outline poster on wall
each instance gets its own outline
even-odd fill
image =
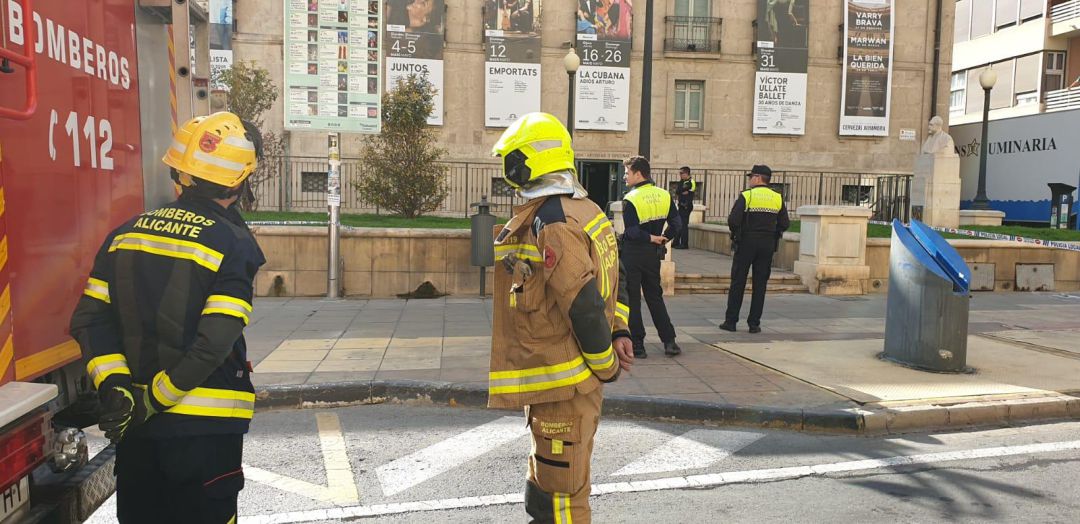
[[[617,131],[626,131],[628,127],[630,88],[631,33],[633,13],[632,3],[627,0],[578,0],[576,16],[576,50],[582,61],[576,77],[575,128],[582,129]]]
[[[381,0],[285,0],[285,47],[284,51],[285,107],[285,128],[292,130],[312,130],[363,133],[376,133],[380,132],[381,60],[381,37],[382,17]]]
[[[805,134],[808,49],[809,0],[757,0],[758,12],[756,33],[757,71],[755,76],[753,134],[800,135]]]
[[[844,59],[839,134],[847,136],[889,136],[889,114],[891,102],[891,61],[894,27],[893,0],[845,0]]]
[[[485,126],[490,127],[507,127],[523,114],[540,111],[541,77],[540,73],[541,29],[541,0],[487,0],[484,9],[485,48]]]
[[[221,82],[221,74],[232,66],[233,58],[232,44],[233,0],[209,0],[209,16],[210,20],[209,33],[210,81],[210,87],[212,91],[226,91],[227,87]]]
[[[427,120],[429,125],[443,125],[443,60],[445,21],[445,0],[386,0],[385,25],[386,81],[385,88],[388,92],[394,89],[398,81],[413,74],[425,78],[435,89],[434,106]]]

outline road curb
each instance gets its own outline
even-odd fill
[[[940,402],[935,404],[847,409],[806,409],[740,405],[629,395],[610,395],[604,399],[604,413],[608,415],[675,422],[692,422],[746,427],[867,436],[1025,424],[1080,419],[1080,398],[1067,395],[954,403]],[[427,381],[393,380],[370,380],[332,383],[259,387],[256,391],[256,410],[390,403],[415,403],[447,405],[453,407],[486,408],[487,392],[485,387],[473,384]]]
[[[604,399],[604,413],[608,415],[670,421],[699,422],[764,428],[851,434],[862,434],[865,428],[864,413],[857,410],[815,410],[751,406],[662,398],[624,395],[610,395]],[[398,380],[361,381],[260,387],[256,389],[256,410],[371,404],[394,402],[404,403],[417,402],[465,407],[484,408],[487,404],[487,389],[479,385],[443,382]]]

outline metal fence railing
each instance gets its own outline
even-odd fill
[[[327,176],[329,165],[326,158],[314,157],[274,157],[263,161],[276,163],[276,169],[271,170],[271,176],[254,180],[254,190],[258,211],[326,211]],[[434,214],[449,216],[468,216],[471,203],[479,202],[482,196],[486,196],[492,205],[492,213],[502,216],[509,216],[512,206],[525,203],[501,178],[501,165],[490,163],[447,162],[447,176],[448,194]],[[341,212],[346,213],[375,213],[386,212],[364,201],[356,187],[356,182],[365,174],[357,158],[343,158],[341,166]]]
[[[874,220],[891,220],[895,217],[907,222],[910,199],[911,174],[881,174],[793,171],[775,171],[770,185],[784,196],[785,202],[791,213],[796,213],[799,206],[812,205],[847,205],[867,207],[872,210]],[[699,187],[695,199],[707,207],[705,220],[712,221],[726,219],[726,215],[741,192],[747,188],[746,172],[739,170],[696,170],[693,175]],[[679,179],[678,168],[653,169],[653,177],[660,186],[674,191]]]
[[[877,174],[791,171],[777,171],[772,178],[772,186],[782,193],[791,212],[804,205],[855,205],[871,208],[875,220],[908,219],[911,176],[904,174]],[[275,157],[264,161],[277,163],[270,176],[253,182],[258,211],[325,211],[328,162],[324,157]],[[525,203],[501,178],[501,165],[493,163],[447,162],[448,195],[434,214],[446,216],[467,216],[472,212],[469,207],[486,195],[496,216],[509,217],[512,206]],[[697,200],[707,206],[706,220],[713,221],[723,219],[740,192],[746,188],[745,170],[696,170],[693,175],[698,184]],[[356,182],[365,175],[358,158],[343,158],[341,168],[341,212],[346,213],[375,213],[386,212],[364,202],[356,188]],[[654,168],[652,174],[658,185],[673,190],[679,179],[677,168]]]

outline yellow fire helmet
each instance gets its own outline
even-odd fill
[[[504,177],[511,186],[518,188],[548,173],[564,170],[576,173],[570,135],[562,123],[553,115],[541,112],[535,112],[524,115],[508,127],[492,149],[492,154],[503,159]]]
[[[245,126],[237,115],[229,112],[219,112],[208,116],[195,117],[177,130],[172,143],[162,160],[165,164],[180,172],[180,185],[190,185],[191,180],[185,180],[185,175],[210,182],[228,188],[238,187],[257,167],[256,145],[247,137]]]

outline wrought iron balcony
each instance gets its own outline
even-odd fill
[[[721,37],[722,18],[712,17],[695,17],[669,16],[665,18],[666,29],[664,47],[664,51],[710,53],[719,53],[721,48]]]

